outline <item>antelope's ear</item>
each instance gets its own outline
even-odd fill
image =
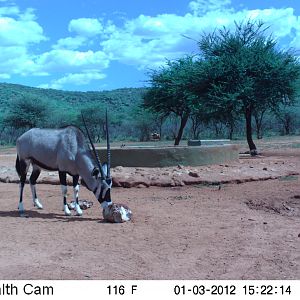
[[[91,174],[92,176],[97,178],[100,172],[98,168],[95,167],[92,172]]]
[[[102,168],[105,176],[107,176],[108,170],[108,166],[106,162],[102,164]]]

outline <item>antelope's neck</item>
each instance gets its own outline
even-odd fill
[[[90,191],[94,191],[97,185],[97,180],[92,176],[92,172],[94,168],[94,163],[93,161],[88,154],[89,153],[82,152],[84,153],[79,153],[78,157],[76,157],[76,161],[79,175],[81,176],[84,181],[87,187]]]

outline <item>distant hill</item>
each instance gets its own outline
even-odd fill
[[[40,99],[56,105],[60,105],[69,107],[73,109],[83,107],[87,104],[100,103],[98,104],[105,103],[109,108],[121,111],[125,111],[140,104],[142,100],[142,96],[146,89],[147,88],[126,88],[107,91],[76,92],[51,89],[46,89],[30,87],[16,84],[0,83],[0,112],[4,112],[8,106],[12,101],[28,97],[34,98],[38,101]]]

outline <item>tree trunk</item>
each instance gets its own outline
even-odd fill
[[[248,144],[250,151],[251,156],[253,156],[257,155],[257,150],[256,146],[253,141],[252,136],[252,112],[251,107],[247,107],[245,112],[246,126],[246,135]]]
[[[159,131],[160,139],[162,139],[162,131],[163,123],[162,118],[159,125]]]
[[[192,133],[193,139],[198,139],[198,135],[196,122],[193,120],[192,123]]]
[[[235,126],[235,122],[234,122],[233,118],[231,118],[227,121],[226,126],[227,130],[228,128],[228,139],[232,140],[233,138],[233,134]]]
[[[263,116],[265,112],[265,111],[266,110],[262,111],[260,117],[258,113],[254,114],[256,129],[256,133],[257,139],[262,139],[263,135],[262,132],[262,128]]]
[[[260,123],[256,121],[256,135],[257,139],[262,139],[261,124],[258,124]]]
[[[291,122],[291,118],[288,116],[286,116],[284,121],[285,133],[287,135],[291,134],[290,133]]]
[[[230,123],[229,128],[229,132],[228,137],[231,141],[233,138],[234,127],[232,123]]]
[[[192,123],[191,129],[192,133],[193,139],[199,139],[200,131],[201,122],[200,118],[196,117],[198,116],[193,116],[191,117]]]
[[[221,128],[219,128],[217,123],[214,123],[215,131],[215,137],[218,138],[219,137],[220,129]]]
[[[180,145],[179,144],[183,134],[183,131],[187,122],[189,116],[188,115],[188,114],[181,116],[181,121],[179,130],[177,136],[176,135],[174,146]]]

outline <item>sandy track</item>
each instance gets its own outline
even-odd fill
[[[26,186],[25,206],[28,210],[29,218],[20,218],[17,213],[18,185],[0,183],[0,240],[0,279],[300,279],[300,219],[297,214],[300,207],[297,197],[300,193],[298,176],[289,179],[224,185],[220,188],[213,186],[208,187],[203,185],[168,188],[153,187],[140,189],[114,188],[113,193],[114,201],[128,204],[134,213],[133,222],[121,224],[109,224],[103,222],[100,209],[90,193],[82,187],[81,199],[94,200],[94,206],[84,212],[83,217],[65,217],[61,209],[60,186],[39,184],[38,191],[45,208],[42,212],[32,208],[29,186]],[[271,207],[283,207],[289,205],[285,215]]]

